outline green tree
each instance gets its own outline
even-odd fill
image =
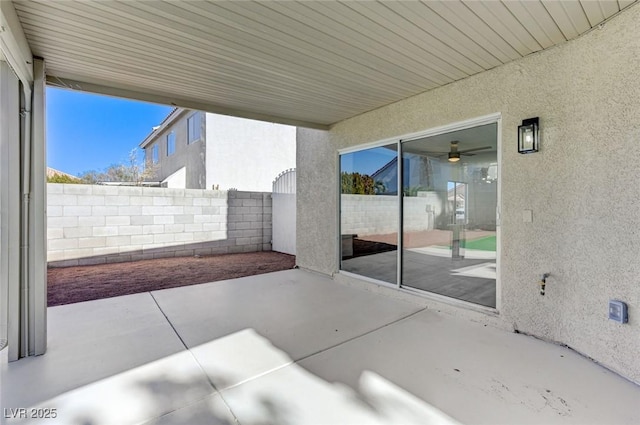
[[[377,193],[381,193],[380,190],[384,191],[384,186],[381,182],[376,183],[372,177],[368,175],[355,172],[350,173],[342,172],[341,175],[341,184],[342,194],[353,194],[374,195]]]

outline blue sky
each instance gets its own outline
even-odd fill
[[[91,170],[101,171],[113,164],[127,163],[130,150],[138,147],[139,143],[149,134],[153,127],[159,124],[170,111],[172,107],[91,94],[75,91],[48,87],[46,92],[47,114],[47,166],[74,175]]]
[[[346,172],[358,172],[362,174],[370,175],[385,165],[396,156],[396,151],[392,149],[388,149],[383,147],[378,147],[343,155],[341,157],[341,171]]]

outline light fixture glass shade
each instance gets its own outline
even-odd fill
[[[448,161],[451,162],[458,162],[460,159],[460,153],[458,152],[450,152],[448,155]]]
[[[522,125],[518,126],[518,152],[523,154],[535,152],[539,151],[539,117],[527,119],[522,121]]]

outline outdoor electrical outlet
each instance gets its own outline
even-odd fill
[[[532,210],[523,210],[523,222],[526,223],[532,223],[533,219],[532,214]]]
[[[628,323],[628,311],[627,304],[621,301],[617,300],[609,300],[609,319],[615,321],[619,323]]]

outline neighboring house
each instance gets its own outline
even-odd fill
[[[175,108],[139,145],[145,152],[145,164],[154,167],[155,175],[152,179],[162,181],[166,187],[198,189],[235,189],[249,191],[271,191],[273,181],[282,171],[295,167],[296,155],[296,127],[185,109]]]
[[[383,189],[381,194],[397,194],[398,185],[397,184],[397,172],[398,174],[397,158],[393,158],[393,159],[380,168],[371,175],[371,177],[374,181],[376,183],[381,185]]]
[[[416,155],[407,155],[403,163],[403,178],[405,190],[411,188],[415,188],[423,182],[430,182],[433,187],[434,181],[432,160],[426,156]],[[397,177],[398,169],[396,156],[371,175],[375,182],[381,183],[385,189],[384,194],[394,195],[397,194]],[[428,190],[425,186],[422,190]]]

